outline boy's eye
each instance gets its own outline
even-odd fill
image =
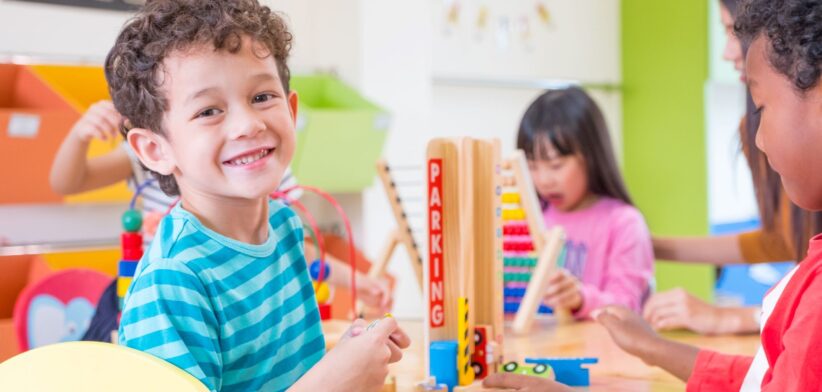
[[[260,94],[256,95],[253,99],[253,103],[260,103],[268,101],[274,98],[273,94],[266,93],[264,94]]]
[[[210,108],[202,111],[198,113],[196,117],[198,118],[205,117],[210,117],[219,114],[219,110],[214,108]]]

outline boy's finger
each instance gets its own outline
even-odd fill
[[[354,337],[360,335],[366,329],[367,323],[362,319],[356,319],[348,329],[343,335],[343,338]]]
[[[406,348],[410,346],[411,342],[410,337],[406,334],[402,328],[397,327],[395,331],[390,335],[390,340],[394,342],[399,348]]]
[[[393,363],[397,362],[402,359],[402,350],[390,339],[389,339],[386,344],[388,347],[390,351],[389,363]]]
[[[379,320],[376,325],[372,328],[370,333],[376,336],[386,339],[393,333],[398,329],[398,325],[396,321],[393,317],[386,317]]]

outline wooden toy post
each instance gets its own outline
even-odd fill
[[[513,333],[522,334],[529,332],[537,312],[546,312],[547,308],[541,306],[542,296],[546,289],[546,281],[549,274],[557,268],[562,258],[561,253],[564,246],[564,233],[561,228],[546,229],[542,213],[527,166],[525,155],[521,150],[517,150],[511,157],[503,163],[503,194],[501,195],[504,239],[504,281],[505,313],[514,313],[515,317],[512,326]],[[571,320],[570,314],[567,309],[552,309],[559,323],[565,323]]]
[[[428,223],[429,258],[424,267],[424,295],[427,306],[425,325],[426,364],[429,376],[436,376],[436,382],[454,386],[471,384],[477,375],[481,377],[495,370],[495,363],[501,362],[503,325],[502,310],[502,286],[501,213],[499,195],[501,196],[499,142],[462,138],[458,139],[435,139],[429,143],[427,155]]]
[[[402,205],[402,201],[391,173],[391,169],[384,160],[377,161],[377,173],[379,178],[388,197],[397,226],[395,230],[390,233],[385,247],[380,257],[375,263],[369,271],[369,275],[373,277],[377,277],[383,274],[392,255],[398,245],[402,244],[405,248],[407,252],[421,289],[423,285],[423,260],[416,242],[412,234],[412,230],[408,220],[408,216]]]

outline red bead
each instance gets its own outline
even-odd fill
[[[320,304],[319,307],[320,316],[323,321],[331,319],[331,305],[329,304]]]
[[[122,233],[121,238],[121,245],[122,249],[128,249],[141,248],[143,243],[143,239],[141,233],[131,233],[125,232],[127,233]]]
[[[143,251],[142,246],[138,248],[124,248],[122,254],[123,252],[122,259],[124,260],[135,261],[139,261],[143,255]]]

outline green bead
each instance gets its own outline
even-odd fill
[[[142,223],[142,216],[140,212],[133,209],[129,209],[124,213],[122,217],[122,221],[123,227],[126,232],[137,232],[141,229]]]

